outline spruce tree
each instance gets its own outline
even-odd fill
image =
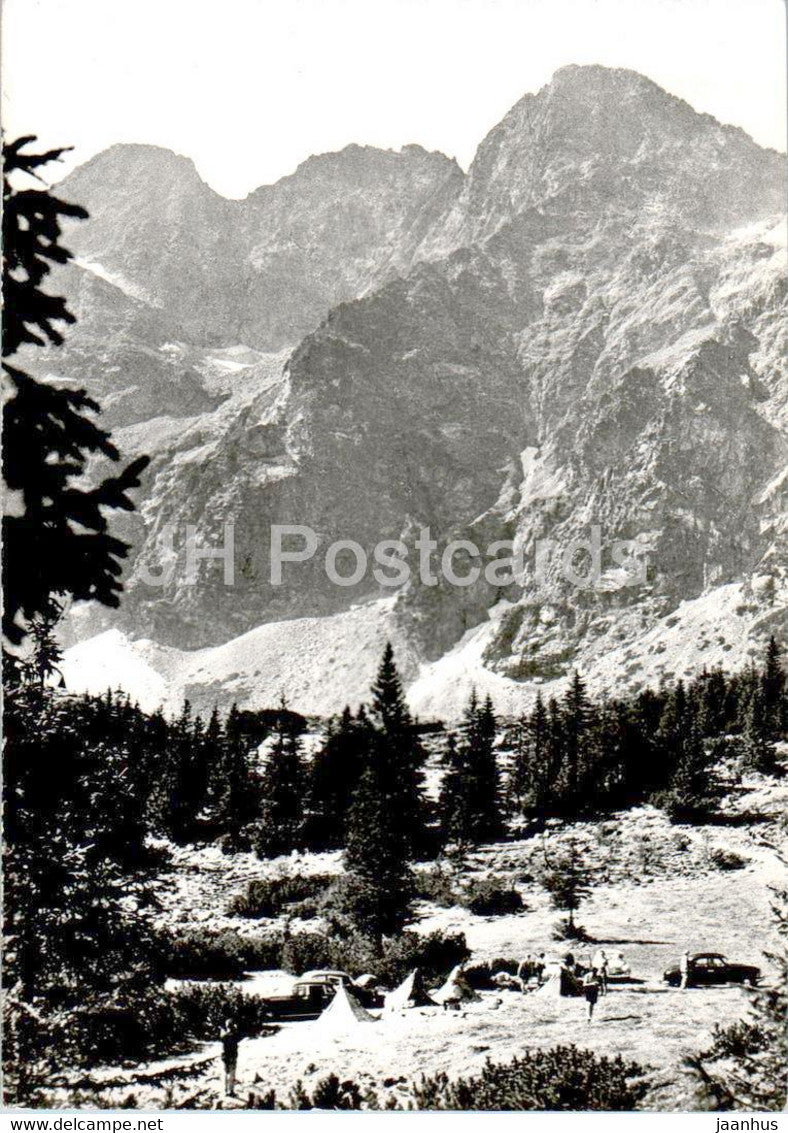
[[[474,730],[474,742],[470,747],[469,757],[474,795],[474,837],[478,842],[493,841],[502,836],[503,826],[500,790],[500,775],[495,752],[496,722],[492,700],[488,694],[479,712],[477,726]]]
[[[574,813],[581,804],[582,788],[589,761],[588,745],[589,741],[591,707],[585,684],[578,671],[575,672],[562,706],[562,764],[559,788],[561,809],[566,813]]]
[[[106,511],[134,509],[128,491],[139,485],[139,477],[149,458],[137,458],[118,475],[87,486],[84,477],[88,462],[98,455],[116,463],[120,457],[108,434],[93,422],[99,407],[85,392],[40,381],[4,362],[3,472],[6,488],[14,502],[3,517],[3,633],[13,646],[24,641],[31,619],[46,612],[53,598],[69,595],[76,599],[92,599],[116,608],[120,601],[122,565],[129,546],[109,533]],[[39,179],[38,170],[63,156],[63,149],[34,154],[25,151],[34,138],[25,136],[4,146],[3,211],[3,357],[13,356],[22,345],[60,344],[64,340],[58,326],[75,322],[63,298],[48,294],[42,287],[53,265],[66,263],[73,257],[60,241],[62,218],[86,218],[83,208],[62,201],[46,188],[26,188],[24,177]]]
[[[19,668],[22,679],[35,684],[40,690],[54,677],[62,684],[63,678],[59,668],[63,655],[55,631],[62,614],[62,607],[51,597],[42,611],[31,618],[28,623],[31,651],[31,655]]]
[[[408,919],[413,888],[413,880],[409,865],[410,850],[408,837],[391,804],[388,770],[385,766],[386,747],[376,747],[359,783],[349,814],[347,840],[344,860],[349,876],[348,914],[357,929],[369,936],[380,946],[382,938],[399,932]]]
[[[567,918],[559,923],[555,933],[556,939],[588,939],[584,928],[575,923],[575,914],[591,891],[590,873],[584,863],[575,839],[570,839],[566,846],[547,867],[542,876],[542,883],[549,894],[554,908],[567,913]]]
[[[700,696],[700,713],[698,722],[703,736],[709,738],[717,736],[724,732],[726,723],[725,715],[726,693],[727,693],[725,676],[720,668],[716,668],[706,675],[701,683]]]
[[[668,813],[674,821],[698,821],[708,814],[714,801],[710,772],[710,760],[698,722],[696,706],[688,702],[678,722],[675,738],[675,761],[666,799]]]
[[[756,688],[751,696],[744,715],[741,740],[742,748],[742,760],[745,768],[765,774],[773,774],[776,767],[776,750],[773,740],[774,727],[773,718],[767,709],[766,692],[764,688]]]
[[[532,782],[530,748],[529,719],[524,713],[518,719],[511,732],[513,752],[505,786],[505,797],[509,813],[519,817],[525,814],[527,803],[532,793]]]
[[[426,754],[418,738],[406,703],[391,644],[387,642],[372,690],[371,721],[377,732],[375,747],[379,756],[382,787],[401,826],[403,835],[411,851],[416,853],[426,845],[426,812],[423,795],[423,770]]]
[[[303,847],[305,806],[308,786],[307,770],[301,754],[301,740],[282,695],[274,744],[269,756],[262,783],[262,811],[259,835],[256,848],[259,856],[272,857]]]
[[[445,770],[441,785],[438,808],[442,844],[456,846],[459,853],[463,853],[472,843],[472,782],[467,757],[468,750],[466,746],[459,746],[455,733],[449,733],[443,760]]]
[[[767,644],[763,673],[760,681],[765,725],[772,740],[780,739],[785,729],[785,673],[781,661],[782,652],[773,634]]]
[[[459,744],[452,738],[450,750],[447,754],[447,769],[439,804],[443,843],[453,842],[462,847],[496,839],[503,831],[500,791],[500,780],[494,748],[496,724],[493,706],[489,696],[481,707],[473,690],[464,713]]]
[[[309,803],[310,808],[308,838],[310,845],[316,849],[342,848],[346,844],[348,815],[367,759],[374,732],[364,714],[354,717],[347,705],[338,719],[330,721],[322,747],[315,755],[310,774]]]

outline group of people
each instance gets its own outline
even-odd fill
[[[549,966],[560,981],[562,995],[581,996],[586,1000],[588,1022],[592,1020],[595,1006],[600,996],[607,994],[610,975],[628,976],[630,971],[622,952],[610,956],[600,947],[593,955],[578,960],[572,953],[567,953],[560,961],[550,960],[544,952],[537,955],[529,953],[518,967],[517,976],[524,992],[539,988],[551,974],[545,974]]]

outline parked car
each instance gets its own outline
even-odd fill
[[[688,986],[702,986],[729,983],[736,983],[754,986],[760,978],[760,969],[754,966],[730,963],[723,954],[710,953],[694,954],[689,958],[688,979]],[[667,968],[663,974],[663,980],[672,986],[679,986],[681,982],[681,974],[679,964]]]
[[[317,1019],[333,998],[339,985],[344,985],[364,1007],[378,1007],[383,1005],[383,998],[374,990],[358,987],[345,971],[317,970],[304,973],[294,984],[290,994],[265,997],[273,1019],[295,1021]]]

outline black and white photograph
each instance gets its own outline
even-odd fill
[[[529,1111],[580,1116],[596,1111],[705,1116],[704,1130],[777,1129],[788,1098],[788,266],[786,247],[786,4],[777,0],[3,0],[3,249],[3,1114],[121,1113],[129,1124],[35,1124],[38,1129],[166,1130],[178,1112],[322,1112]]]

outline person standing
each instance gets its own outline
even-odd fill
[[[523,991],[527,988],[534,974],[535,963],[532,954],[528,953],[525,958],[520,964],[518,968],[517,974],[522,983]]]
[[[541,984],[547,961],[546,952],[541,952],[536,960],[534,964],[534,974],[537,984]]]
[[[241,1038],[236,1022],[228,1016],[220,1034],[220,1039],[222,1046],[222,1058],[225,1076],[225,1094],[229,1097],[234,1096],[236,1079],[239,1043]]]
[[[683,991],[688,987],[689,973],[689,963],[690,955],[688,950],[685,950],[682,954],[679,962],[680,978],[680,987]]]
[[[592,968],[583,976],[582,983],[582,990],[587,1006],[587,1020],[590,1025],[592,1021],[594,1009],[598,999],[600,988],[599,974],[596,968]]]
[[[608,980],[609,964],[606,952],[602,949],[598,949],[593,958],[591,964],[592,968],[596,969],[599,974],[600,986],[600,994],[606,995],[608,988]]]

